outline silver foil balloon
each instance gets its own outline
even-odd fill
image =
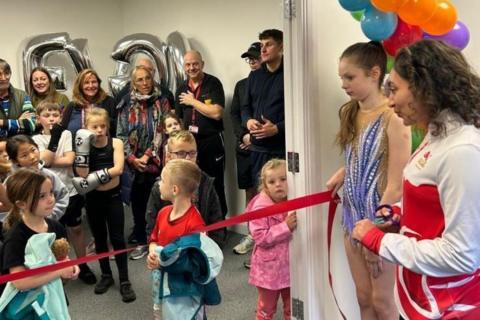
[[[115,96],[120,92],[125,85],[127,85],[130,79],[130,65],[129,63],[117,60],[115,64],[114,75],[108,77],[108,82],[111,94]]]
[[[66,53],[69,57],[70,62],[77,73],[86,68],[91,68],[91,63],[87,47],[87,39],[77,39],[72,41],[68,33],[64,32],[58,33],[42,34],[29,38],[24,41],[24,46],[22,58],[23,60],[23,69],[25,88],[28,88],[29,79],[32,69],[38,66],[45,66],[47,58],[51,57],[54,53]],[[67,88],[63,79],[64,84],[63,87]]]
[[[115,72],[114,75],[109,77],[109,85],[113,95],[121,89],[120,85],[124,82],[125,76],[130,75],[125,73],[126,67],[118,62],[121,62],[129,64],[134,62],[134,59],[137,54],[142,54],[148,56],[153,62],[157,71],[158,79],[161,84],[166,86],[169,80],[168,76],[167,60],[166,56],[167,46],[157,37],[150,34],[142,33],[135,33],[127,36],[121,39],[115,44],[111,56],[116,62]]]
[[[169,75],[168,79],[169,79],[168,85],[170,90],[175,93],[178,86],[181,83],[187,78],[183,68],[184,58],[185,53],[191,49],[190,44],[185,36],[179,32],[176,31],[169,34],[167,38],[167,42],[168,48],[167,53],[168,69]]]
[[[67,89],[65,77],[65,68],[61,67],[51,67],[49,66],[44,68],[48,71],[52,78],[53,83],[58,91],[64,91]]]

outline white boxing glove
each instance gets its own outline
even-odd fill
[[[73,185],[79,194],[83,195],[97,188],[101,184],[105,184],[111,181],[111,177],[109,173],[108,174],[108,169],[103,169],[90,173],[86,178],[78,177],[74,177],[72,180]]]
[[[76,132],[75,139],[75,152],[76,154],[74,162],[74,166],[79,167],[84,167],[89,168],[89,160],[90,146],[94,141],[95,134],[89,130],[85,129],[80,129]]]

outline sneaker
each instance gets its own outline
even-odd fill
[[[243,264],[246,269],[250,269],[251,265],[251,259],[249,259],[245,261],[244,262]]]
[[[94,291],[95,294],[102,294],[108,291],[109,287],[113,285],[114,283],[114,281],[112,275],[106,274],[102,274],[100,281],[96,284]]]
[[[80,266],[80,272],[78,276],[78,278],[84,282],[86,284],[91,285],[96,283],[97,281],[95,274],[94,274],[88,266],[88,265],[85,264]]]
[[[136,295],[133,289],[132,288],[131,284],[129,281],[125,281],[120,284],[120,293],[122,296],[122,301],[126,303],[135,301],[136,299]]]
[[[233,248],[233,252],[237,254],[242,255],[248,253],[251,249],[252,251],[255,242],[254,241],[251,235],[248,235],[244,237],[239,244],[238,244]]]
[[[130,259],[133,260],[137,260],[142,258],[148,254],[148,250],[146,246],[140,246],[142,247],[138,247],[134,250],[132,252],[130,255]]]

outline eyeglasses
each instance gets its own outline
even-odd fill
[[[253,65],[251,64],[256,64],[259,60],[260,59],[256,59],[251,57],[247,57],[246,59],[245,57],[245,62],[248,64]]]
[[[196,151],[182,151],[184,150],[175,152],[170,151],[170,153],[175,155],[176,158],[180,158],[184,159],[188,157],[187,156],[190,158],[193,158],[197,156],[198,152]]]

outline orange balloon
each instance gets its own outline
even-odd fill
[[[407,0],[398,10],[397,12],[400,18],[405,22],[411,25],[420,25],[428,21],[433,15],[437,7],[436,0]]]
[[[449,0],[437,0],[437,8],[431,18],[419,26],[427,33],[433,35],[442,35],[452,30],[455,25],[457,21],[457,14],[456,9],[453,5]]]
[[[372,5],[378,9],[379,10],[385,12],[397,12],[397,10],[408,0],[371,0]]]

